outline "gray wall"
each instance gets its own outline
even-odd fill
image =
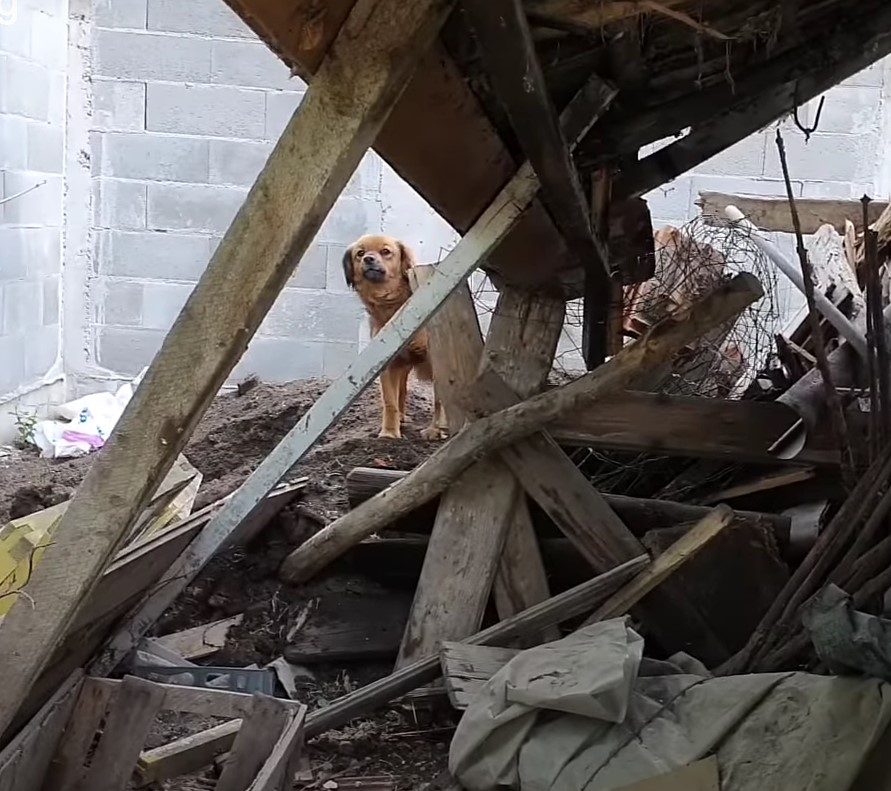
[[[6,201],[0,205],[0,394],[32,395],[60,378],[59,351],[59,307],[63,180],[64,94],[67,29],[66,5],[60,0],[18,0],[18,16],[14,25],[0,25],[0,197]],[[42,394],[28,399],[39,404]]]
[[[149,362],[306,89],[220,0],[101,0],[95,8],[92,42],[93,114],[90,137],[94,240],[93,276],[89,278],[88,350],[74,374],[86,379],[135,374]],[[357,298],[345,290],[339,262],[344,248],[360,234],[384,229],[413,228],[420,256],[439,255],[439,245],[451,243],[453,234],[416,195],[409,194],[377,156],[370,154],[352,179],[234,374],[235,378],[252,371],[273,382],[317,375],[336,376],[358,352],[363,324]],[[436,223],[433,233],[417,230]]]

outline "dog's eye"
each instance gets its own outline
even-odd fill
[[[356,255],[357,257],[361,257],[363,256],[365,251],[360,249],[361,250],[357,250]]]
[[[390,250],[385,248],[381,251],[383,255],[387,256],[391,255],[391,251]]]

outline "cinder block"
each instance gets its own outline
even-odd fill
[[[0,57],[0,111],[27,117],[34,120],[47,121],[49,117],[50,87],[49,69],[39,64],[23,60],[14,56],[8,55]]]
[[[146,127],[151,131],[248,139],[262,139],[264,134],[265,93],[260,90],[220,86],[194,85],[148,84],[147,89]]]
[[[254,337],[244,356],[233,371],[230,381],[236,382],[250,374],[256,374],[265,382],[280,383],[322,375],[324,364],[324,344],[291,339]]]
[[[31,58],[31,41],[32,37],[30,31],[32,14],[19,14],[16,22],[12,25],[0,25],[0,52],[18,56],[27,59]]]
[[[148,0],[148,28],[152,30],[188,33],[211,36],[252,38],[253,34],[244,22],[224,3],[214,0],[190,0],[186,2],[179,0]]]
[[[178,315],[193,289],[193,284],[176,284],[157,282],[143,283],[143,303],[142,326],[149,329],[155,329],[168,330]]]
[[[302,288],[324,290],[326,286],[327,276],[327,261],[328,245],[312,245],[301,259],[290,279],[289,285]]]
[[[64,149],[64,137],[62,128],[39,122],[30,122],[27,128],[27,166],[29,170],[39,172],[61,174],[62,172]]]
[[[95,79],[93,83],[93,124],[98,131],[143,131],[145,127],[145,83]]]
[[[9,394],[25,383],[25,345],[23,336],[0,336],[0,394]]]
[[[323,353],[323,376],[332,379],[339,377],[356,358],[359,353],[358,343],[344,343],[329,341],[324,344]]]
[[[113,327],[99,327],[97,334],[97,356],[99,364],[113,373],[130,377],[135,376],[146,366],[150,364],[161,345],[166,334],[162,331]]]
[[[683,176],[671,182],[655,189],[644,196],[648,204],[652,216],[665,217],[676,223],[684,222],[690,218],[692,213],[692,179],[688,176]]]
[[[397,207],[402,201],[390,197],[389,188],[400,189],[398,184],[383,181],[384,162],[374,151],[369,150],[343,190],[342,197],[354,196],[376,198],[383,191],[390,200],[391,204]],[[425,201],[405,182],[394,174],[394,178],[406,186],[413,194],[408,199],[414,198],[413,205],[416,215],[421,213],[424,207]]]
[[[766,139],[765,133],[759,132],[746,138],[703,163],[697,169],[697,173],[716,175],[743,176],[754,176],[761,175],[764,167]]]
[[[209,176],[211,184],[230,185],[246,187],[252,186],[272,150],[272,144],[244,141],[209,140],[210,154]]]
[[[25,229],[5,227],[0,226],[0,283],[25,278],[27,273],[27,260],[23,236]]]
[[[733,195],[747,195],[782,198],[786,196],[786,189],[785,184],[782,180],[751,177],[752,178],[738,177],[701,175],[694,172],[692,179],[692,199],[695,203],[701,192],[718,192]],[[792,180],[795,196],[801,196],[804,184],[799,180]]]
[[[6,223],[15,225],[60,227],[62,218],[62,195],[63,185],[61,176],[35,173],[6,171],[3,175],[4,190],[3,197],[19,196],[3,205],[3,218]]]
[[[93,175],[133,179],[206,183],[209,175],[209,146],[207,140],[195,138],[166,136],[147,134],[107,133],[93,133],[92,157]]]
[[[42,281],[43,297],[42,321],[44,326],[57,325],[60,323],[60,276],[46,277]]]
[[[7,283],[3,286],[3,300],[2,335],[9,335],[41,326],[42,322],[42,286],[39,281],[27,280],[20,280]]]
[[[144,230],[146,226],[147,204],[147,186],[144,182],[124,181],[107,178],[93,178],[93,203],[94,227],[127,230]]]
[[[363,310],[358,298],[350,294],[338,294],[290,289],[285,289],[278,297],[275,304],[260,329],[260,334],[267,337],[296,338],[324,341],[358,342],[359,326]]]
[[[27,152],[28,136],[27,121],[20,117],[9,115],[0,115],[0,169],[8,169],[23,170],[27,168]]]
[[[343,266],[343,258],[348,246],[345,242],[340,244],[329,244],[324,246],[327,248],[327,261],[326,268],[327,272],[326,285],[326,290],[330,292],[352,292],[346,283]]]
[[[104,274],[126,277],[151,278],[166,280],[198,281],[209,260],[212,238],[205,236],[159,232],[135,232],[99,231],[98,236],[98,270]]]
[[[266,96],[266,104],[265,137],[269,140],[277,142],[303,97],[303,93],[279,92],[268,92]]]
[[[94,53],[94,70],[96,75],[120,79],[142,81],[157,80],[206,82],[210,79],[211,42],[205,39],[158,34],[99,29],[95,34]]]
[[[68,19],[66,14],[52,15],[39,12],[30,15],[31,26],[30,33],[31,43],[30,47],[32,60],[43,65],[52,71],[61,72],[66,69],[68,57]]]
[[[291,80],[289,70],[279,58],[262,42],[255,40],[236,41],[219,39],[213,42],[212,49],[211,82],[216,84],[302,92],[303,87],[300,80]]]
[[[785,134],[784,142],[791,176],[802,181],[848,181],[862,183],[872,183],[879,150],[878,135],[842,135],[817,132],[806,143],[803,133]],[[764,175],[776,178],[783,178],[776,145],[769,145],[767,151]]]
[[[887,57],[873,64],[849,78],[842,85],[870,86],[877,87],[884,85],[884,71],[887,67],[888,61]]]
[[[50,85],[49,94],[49,103],[47,120],[52,124],[58,127],[64,127],[66,123],[67,105],[67,74],[64,72],[54,72],[49,72],[49,81]]]
[[[25,340],[25,381],[29,382],[37,380],[47,374],[56,362],[59,356],[60,344],[60,337],[59,324],[38,327],[28,331]]]
[[[805,181],[803,184],[802,197],[818,199],[859,199],[865,194],[871,195],[875,186],[871,183],[858,183],[850,181],[829,181],[819,180],[817,181]]]
[[[246,197],[247,192],[236,188],[204,185],[169,184],[150,184],[148,188],[148,228],[160,230],[190,230],[211,233],[224,233]]]
[[[146,29],[147,9],[146,0],[96,0],[93,11],[95,24],[100,27],[112,28]]]
[[[143,284],[139,282],[109,279],[105,279],[96,285],[101,307],[100,323],[111,326],[140,327],[143,322]]]
[[[376,200],[348,196],[337,201],[317,234],[317,241],[329,243],[348,245],[364,234],[380,232],[383,223],[382,204]]]

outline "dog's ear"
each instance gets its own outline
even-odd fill
[[[354,283],[354,276],[352,259],[353,255],[353,247],[349,246],[345,252],[342,259],[342,263],[345,280],[348,287],[353,287]]]
[[[409,270],[416,265],[416,262],[414,254],[411,249],[401,242],[398,242],[398,247],[400,252],[401,270],[402,275],[407,281]]]

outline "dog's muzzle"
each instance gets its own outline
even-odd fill
[[[386,277],[386,271],[373,259],[363,261],[363,277],[370,282],[382,282]]]

